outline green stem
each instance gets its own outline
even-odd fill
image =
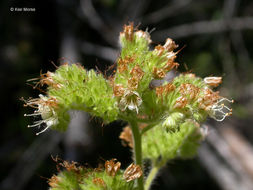
[[[150,188],[153,181],[156,176],[156,175],[160,168],[159,166],[153,166],[153,167],[148,176],[146,180],[144,190],[149,190],[149,188]]]
[[[142,153],[141,136],[137,121],[132,120],[130,121],[129,121],[132,131],[133,135],[134,147],[134,156],[135,164],[141,166],[143,172],[142,159]],[[143,176],[141,176],[141,177],[137,179],[138,186],[138,190],[144,190],[143,181]]]

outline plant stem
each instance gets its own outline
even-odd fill
[[[144,189],[146,190],[150,190],[148,189],[150,188],[153,181],[156,176],[156,175],[160,168],[161,167],[157,166],[154,165],[149,174],[146,180]]]
[[[129,121],[132,131],[133,135],[134,147],[134,156],[135,164],[141,166],[143,172],[142,159],[142,153],[141,136],[140,131],[138,125],[138,123],[134,120],[130,120],[132,121]],[[141,177],[137,179],[138,186],[138,190],[144,190],[143,180],[143,176],[141,176]]]

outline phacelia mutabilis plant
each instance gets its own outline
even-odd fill
[[[25,105],[35,109],[33,113],[24,116],[41,116],[42,120],[37,121],[27,127],[34,127],[45,126],[37,135],[49,129],[62,131],[66,130],[69,122],[68,110],[82,110],[94,116],[100,117],[107,123],[120,119],[128,122],[128,126],[123,129],[120,138],[133,149],[134,163],[124,170],[120,169],[120,162],[114,159],[105,162],[105,166],[101,168],[91,169],[79,166],[74,162],[70,163],[65,161],[59,164],[66,169],[53,177],[49,180],[50,190],[80,189],[84,190],[111,189],[129,189],[148,190],[158,171],[170,160],[178,157],[189,158],[194,156],[201,141],[205,138],[206,130],[201,128],[201,123],[205,121],[208,116],[218,121],[223,120],[233,112],[228,106],[233,101],[219,95],[219,93],[212,90],[222,82],[222,77],[207,77],[203,79],[196,76],[192,73],[180,74],[169,80],[161,80],[176,70],[179,65],[175,60],[179,51],[175,51],[178,47],[172,39],[168,38],[164,45],[158,45],[151,51],[149,47],[151,40],[148,32],[135,29],[132,23],[124,26],[119,38],[121,46],[121,52],[117,60],[117,67],[113,75],[107,78],[93,70],[88,71],[79,64],[62,65],[54,72],[48,72],[41,75],[36,85],[47,85],[47,93],[36,98],[25,100]],[[150,159],[153,168],[144,180],[142,159]],[[155,80],[160,82],[154,85]]]

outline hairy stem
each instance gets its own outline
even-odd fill
[[[132,120],[130,121],[129,121],[132,131],[133,135],[134,147],[134,160],[136,165],[140,165],[142,168],[143,171],[142,160],[142,153],[141,140],[141,136],[137,121]],[[141,176],[141,177],[137,179],[138,186],[138,190],[144,190],[143,181],[143,176]]]

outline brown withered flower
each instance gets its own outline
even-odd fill
[[[156,94],[158,97],[164,95],[166,95],[174,90],[176,89],[174,88],[176,88],[174,84],[170,83],[167,84],[163,86],[157,87],[156,88]]]
[[[222,77],[205,77],[204,80],[204,82],[208,85],[215,87],[219,86],[220,83],[221,85],[222,81]]]
[[[38,87],[36,86],[41,86],[41,87],[45,85],[51,86],[52,87],[56,89],[58,89],[62,87],[64,85],[57,83],[57,82],[53,80],[53,77],[54,73],[48,71],[47,73],[40,73],[40,78],[35,78],[27,80],[28,82],[33,81],[39,80],[35,85],[33,88],[34,88],[34,89]]]
[[[130,72],[130,75],[135,78],[139,80],[141,80],[144,74],[143,70],[137,65],[135,66],[134,67]]]
[[[182,96],[179,97],[179,99],[178,97],[174,106],[175,110],[177,108],[181,109],[185,107],[187,103],[188,103],[187,98],[186,98]]]
[[[103,179],[99,178],[93,178],[92,180],[93,184],[97,185],[97,186],[105,188],[106,186],[106,185]]]
[[[134,31],[133,22],[132,22],[128,25],[124,25],[123,32],[122,34],[122,32],[119,34],[124,35],[125,35],[125,38],[130,41],[132,41],[134,36]]]
[[[116,162],[116,159],[111,159],[110,161],[106,161],[105,164],[105,169],[106,173],[110,176],[115,176],[117,172],[120,168],[121,164],[120,162]]]
[[[174,84],[170,83],[169,83],[165,85],[164,88],[164,92],[167,94],[173,91],[174,89],[175,91],[175,87],[176,88]]]
[[[174,58],[173,60],[168,60],[164,67],[163,68],[165,72],[167,72],[173,69],[173,68],[177,69],[179,65],[177,62],[174,62]]]
[[[138,87],[139,81],[136,77],[132,77],[128,79],[128,88],[132,90],[136,90]]]
[[[158,56],[162,56],[165,50],[165,48],[161,45],[160,44],[156,46],[155,47],[154,51],[156,52]]]
[[[165,71],[164,70],[164,69],[159,68],[155,67],[153,70],[153,77],[156,79],[163,79],[166,75]]]
[[[141,177],[143,173],[141,167],[138,165],[136,165],[132,163],[132,164],[128,166],[128,168],[124,171],[123,176],[124,179],[128,182],[129,182],[136,179]]]
[[[135,32],[135,34],[138,38],[142,38],[146,39],[149,44],[152,42],[152,41],[148,32],[145,31],[145,32],[141,30],[139,30]]]
[[[113,90],[114,96],[119,97],[124,95],[125,89],[122,84],[117,84],[113,86]]]
[[[175,43],[176,42],[171,39],[171,38],[167,38],[166,43],[162,46],[168,51],[172,51],[178,47],[179,46]]]
[[[208,110],[220,99],[222,98],[219,95],[219,91],[215,92],[208,88],[205,88],[203,92],[203,95],[202,96],[198,98],[199,105],[201,109]]]
[[[58,185],[59,181],[59,177],[58,177],[55,175],[53,175],[48,181],[49,186],[53,188],[56,188]]]
[[[133,57],[127,56],[123,57],[125,58],[119,58],[118,61],[118,67],[117,69],[119,73],[121,73],[127,70],[128,70],[128,65],[134,61],[135,59],[133,55]]]
[[[180,92],[183,96],[188,97],[189,97],[190,100],[194,99],[198,94],[200,89],[194,85],[189,83],[185,83],[181,84],[179,88],[180,88]]]
[[[77,162],[71,161],[72,162],[64,161],[61,163],[59,163],[59,165],[65,168],[66,168],[66,170],[70,171],[79,172],[81,168],[77,166]]]

